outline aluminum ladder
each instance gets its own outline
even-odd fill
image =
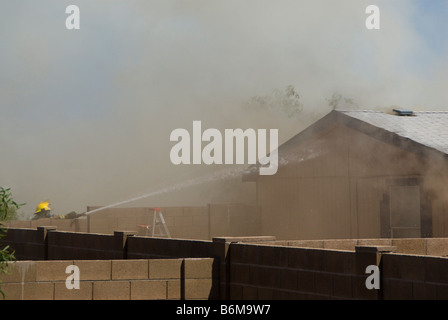
[[[146,228],[146,236],[148,236],[149,231],[151,228],[151,237],[162,237],[171,238],[171,236],[167,226],[160,208],[156,207],[157,208],[150,208],[154,211],[153,217],[153,221],[152,225],[149,225],[141,226]]]

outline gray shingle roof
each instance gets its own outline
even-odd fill
[[[399,116],[395,114],[391,114],[375,111],[338,111],[348,116],[362,121],[377,127],[396,134],[402,137],[410,139],[416,142],[444,153],[448,155],[448,111],[430,111],[414,112],[414,116]]]

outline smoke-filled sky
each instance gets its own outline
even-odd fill
[[[0,0],[0,185],[11,188],[18,201],[28,203],[22,210],[30,216],[40,201],[51,200],[55,213],[82,212],[89,205],[96,206],[107,205],[153,191],[158,186],[166,186],[206,174],[209,170],[203,166],[173,166],[168,154],[174,143],[169,140],[170,132],[177,128],[192,129],[192,120],[201,120],[204,128],[239,128],[259,127],[279,129],[280,143],[301,130],[311,115],[323,115],[330,111],[327,99],[335,92],[353,100],[361,109],[382,109],[397,106],[418,110],[448,108],[446,89],[448,81],[448,2],[444,0],[377,0],[373,1],[351,0],[242,0],[130,0],[126,1],[86,0],[63,1],[59,0]],[[240,107],[254,96],[264,96],[292,84],[300,94],[303,110],[299,120],[247,112]],[[207,194],[189,193],[183,198],[167,196],[163,201],[187,204],[212,201],[215,195],[209,189]],[[80,30],[67,30],[65,8],[72,3],[80,8]],[[380,8],[380,30],[367,30],[365,9],[372,3]],[[144,204],[157,205],[157,199],[146,199]]]

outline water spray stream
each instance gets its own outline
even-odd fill
[[[122,201],[102,207],[86,212],[86,216],[106,209],[115,207],[132,202],[146,198],[163,194],[184,189],[185,188],[195,186],[206,183],[211,182],[218,180],[224,180],[229,179],[241,174],[241,169],[228,169],[224,170],[221,170],[206,176],[195,178],[182,182],[169,186],[158,189],[155,191]]]
[[[243,172],[247,174],[258,174],[259,166],[255,165],[244,170],[237,168],[221,170],[208,175],[197,178],[193,178],[167,187],[159,188],[155,191],[135,197],[115,203],[86,212],[86,216],[100,211],[136,201],[139,200],[167,193],[181,190],[187,188],[218,180],[225,180],[230,179],[242,174]],[[290,159],[286,158],[279,159],[279,167],[290,164],[297,163],[311,159],[322,153],[322,150],[317,151],[314,149],[307,152],[299,157],[295,157]]]

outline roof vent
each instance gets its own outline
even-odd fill
[[[414,112],[410,110],[398,109],[394,109],[392,110],[398,114],[396,115],[403,116],[413,116],[414,114]]]

